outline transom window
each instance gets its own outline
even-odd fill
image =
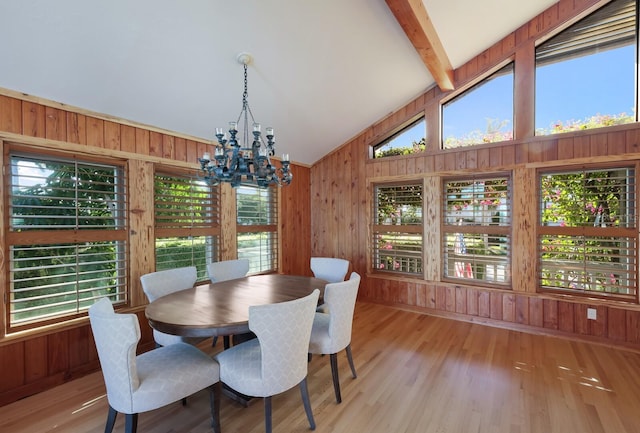
[[[374,158],[379,158],[417,153],[425,150],[426,138],[426,122],[423,116],[417,120],[412,122],[401,130],[374,147]]]
[[[636,118],[636,55],[637,47],[636,0],[615,0],[536,47],[535,118],[536,135],[543,135],[595,128],[634,122]]]
[[[623,166],[599,167],[540,172],[539,177],[540,198],[539,209],[540,221],[538,243],[540,265],[539,274],[539,283],[542,290],[633,299],[637,298],[637,255],[636,198],[635,165]]]
[[[374,218],[372,248],[372,265],[374,270],[381,271],[419,275],[423,275],[423,182],[400,183],[374,185],[373,214]]]
[[[443,237],[444,253],[443,274],[446,279],[463,279],[470,282],[479,282],[507,286],[511,281],[510,261],[511,225],[511,196],[510,177],[506,175],[499,175],[476,178],[455,178],[443,180],[444,208]]]
[[[514,112],[513,98],[514,94],[514,66],[512,62],[466,91],[442,105],[442,141],[443,149],[450,149],[488,143],[513,140]]]
[[[7,322],[10,331],[68,319],[85,312],[96,299],[107,296],[114,304],[127,302],[127,272],[126,188],[123,166],[69,158],[19,153],[12,153],[9,158],[10,166],[9,188],[7,194],[9,225],[7,240],[9,252],[9,288],[6,305]]]

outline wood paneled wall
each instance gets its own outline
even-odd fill
[[[197,170],[197,157],[206,151],[213,153],[212,143],[194,138],[67,106],[5,89],[0,89],[0,152],[6,165],[4,149],[14,144],[39,148],[43,150],[112,157],[127,161],[130,188],[129,195],[130,252],[129,277],[131,295],[129,311],[136,313],[140,319],[142,335],[139,351],[146,351],[154,346],[152,334],[144,315],[144,306],[147,301],[139,282],[140,275],[154,270],[153,200],[153,172],[155,164]],[[0,406],[41,391],[97,369],[99,365],[88,320],[84,318],[65,324],[9,336],[0,333]],[[310,167],[292,164],[294,179],[291,185],[280,189],[280,272],[310,276],[309,262],[311,248],[310,223]],[[222,234],[235,233],[235,213],[222,200]],[[6,273],[8,268],[5,258],[8,253],[4,235],[7,227],[3,225],[0,229],[0,249],[2,260],[0,287],[8,287]],[[235,258],[235,248],[223,252],[223,259]],[[5,330],[3,314],[0,331]],[[5,215],[2,208],[0,216]]]
[[[351,261],[352,269],[363,275],[359,299],[499,326],[593,340],[640,350],[640,308],[635,304],[608,302],[568,296],[555,296],[536,292],[535,258],[536,254],[535,240],[536,212],[535,170],[539,166],[640,159],[640,125],[635,124],[543,137],[533,137],[533,54],[536,40],[562,26],[573,17],[579,17],[607,2],[591,0],[562,0],[455,71],[456,89],[463,89],[511,59],[516,59],[515,117],[517,125],[513,142],[490,144],[447,151],[439,150],[439,104],[451,96],[433,87],[402,108],[373,125],[311,167],[311,200],[312,254],[342,257]],[[483,172],[506,169],[513,173],[514,195],[512,258],[513,289],[508,290],[443,283],[439,277],[440,249],[439,216],[440,201],[435,193],[439,187],[441,174]],[[425,279],[418,280],[372,272],[368,257],[371,183],[375,182],[426,177],[425,207]],[[427,127],[427,150],[422,154],[372,160],[370,146],[378,143],[422,112],[425,116]],[[597,320],[587,320],[586,310],[589,306],[597,310]]]

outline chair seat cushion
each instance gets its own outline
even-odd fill
[[[176,401],[193,394],[219,381],[219,366],[217,362],[202,351],[191,345],[184,343],[178,343],[158,348],[140,355],[136,359],[137,369],[139,380],[139,386],[133,393],[133,400],[130,410],[125,410],[121,407],[116,407],[115,402],[109,402],[117,411],[125,413],[137,413],[155,409]]]
[[[262,376],[262,358],[260,345],[258,339],[252,339],[230,348],[218,354],[216,358],[220,366],[220,381],[237,391],[246,395],[257,397],[263,397],[273,395],[278,392],[272,392],[264,387]]]
[[[332,340],[329,335],[329,329],[330,315],[326,313],[320,313],[316,312],[314,318],[310,339],[309,353],[316,354],[329,354],[334,353],[331,346]]]

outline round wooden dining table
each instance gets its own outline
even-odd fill
[[[243,334],[249,332],[248,315],[250,306],[278,303],[293,300],[309,295],[315,289],[320,289],[320,300],[322,298],[326,281],[318,278],[275,274],[265,274],[201,285],[161,297],[150,303],[146,308],[145,313],[151,327],[165,333],[188,337],[206,337]]]

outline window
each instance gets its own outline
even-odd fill
[[[504,286],[510,284],[511,202],[510,177],[503,175],[492,177],[445,179],[443,188],[444,194],[444,222],[443,226],[444,260],[444,277],[448,279],[461,279]]]
[[[219,222],[219,187],[211,187],[202,180],[189,175],[172,174],[158,172],[155,176],[155,216],[156,238],[155,247],[157,271],[179,267],[196,266],[199,281],[208,279],[206,264],[218,260],[218,249],[220,231]]]
[[[238,258],[244,258],[249,259],[250,263],[249,273],[255,273],[271,271],[276,271],[278,266],[277,248],[278,240],[277,213],[277,191],[274,187],[263,188],[242,184],[236,190],[237,222],[237,240]]]
[[[444,149],[450,149],[486,143],[490,143],[509,140],[513,140],[513,123],[514,67],[512,62],[481,82],[443,105],[442,110],[442,140]]]
[[[123,167],[119,165],[19,153],[11,153],[10,158],[10,174],[8,197],[9,230],[7,234],[9,253],[9,291],[7,295],[7,322],[10,330],[41,325],[74,317],[85,311],[98,298],[107,296],[115,303],[127,302],[127,277],[126,270],[127,254],[126,201]]]
[[[423,274],[423,183],[382,184],[374,186],[373,209],[374,220],[372,246],[372,262],[373,270],[420,275]]]
[[[636,68],[636,0],[615,0],[560,33],[536,48],[536,71],[535,120],[536,136],[635,122]]]
[[[539,173],[540,201],[540,220],[538,246],[539,250],[540,284],[542,290],[635,299],[637,295],[637,243],[635,166],[618,166],[547,172]]]
[[[425,150],[426,131],[426,123],[424,117],[421,118],[411,123],[411,124],[374,147],[374,158],[380,158],[399,155],[404,155],[421,152]]]

